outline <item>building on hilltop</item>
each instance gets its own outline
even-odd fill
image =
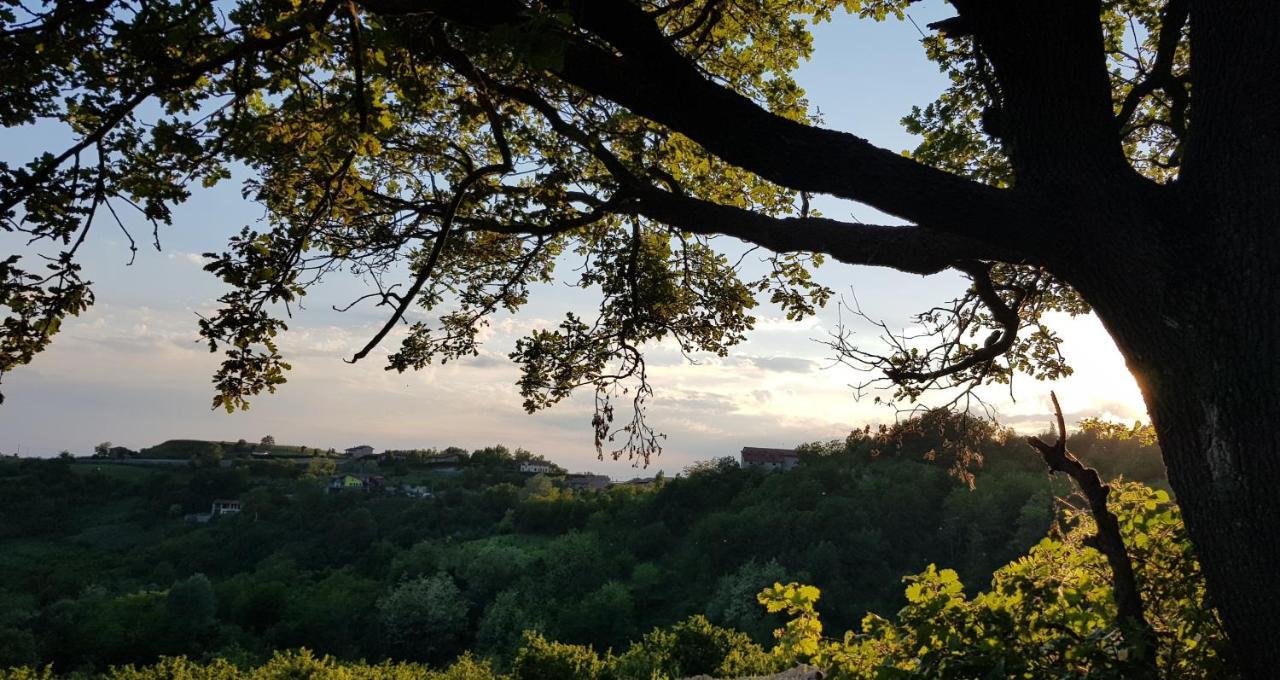
[[[371,445],[359,445],[345,449],[345,455],[350,458],[356,459],[373,456],[375,451]]]
[[[589,490],[596,491],[605,489],[611,484],[611,480],[608,476],[585,473],[583,474],[574,474],[568,475],[563,478],[563,484],[570,489],[579,490]]]
[[[744,468],[758,468],[770,470],[790,470],[797,466],[799,462],[798,452],[792,449],[745,447],[741,451],[741,463]]]
[[[549,463],[533,461],[529,461],[520,463],[519,468],[520,472],[525,473],[545,474],[553,471],[553,466]]]

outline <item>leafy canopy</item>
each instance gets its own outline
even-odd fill
[[[969,242],[957,238],[940,255],[911,247],[914,230],[838,223],[811,210],[809,195],[727,161],[684,134],[585,86],[584,55],[625,68],[663,70],[713,83],[720,97],[738,97],[779,119],[809,125],[819,122],[791,74],[813,52],[810,28],[841,11],[876,20],[903,16],[907,0],[648,0],[583,3],[498,1],[479,3],[309,0],[1,2],[0,10],[0,121],[7,127],[60,124],[73,141],[31,159],[0,161],[0,228],[29,237],[29,252],[0,259],[0,376],[32,360],[68,318],[84,312],[94,300],[76,259],[89,231],[146,219],[156,248],[174,205],[244,168],[244,195],[267,208],[264,224],[244,227],[205,267],[230,288],[198,329],[210,348],[225,358],[214,376],[213,406],[233,411],[284,383],[289,366],[276,341],[307,291],[326,277],[352,274],[372,283],[369,294],[351,302],[388,309],[387,323],[351,360],[364,359],[408,313],[411,321],[387,358],[387,368],[402,371],[477,354],[481,329],[498,313],[521,309],[535,285],[559,279],[597,295],[595,317],[572,315],[521,340],[510,357],[523,371],[518,385],[528,411],[549,407],[584,386],[596,392],[596,446],[649,456],[661,438],[643,421],[649,387],[642,348],[657,342],[674,342],[685,354],[726,354],[754,327],[753,309],[767,299],[794,320],[815,313],[833,294],[810,275],[825,256],[925,273],[956,266],[975,282],[954,304],[919,316],[935,347],[897,344],[878,354],[839,338],[832,347],[850,363],[883,372],[909,400],[929,389],[1009,382],[1017,371],[1049,379],[1070,373],[1044,313],[1088,311],[1070,288],[1039,267],[968,256]],[[1175,175],[1186,100],[1185,53],[1176,30],[1170,51],[1157,2],[1104,2],[1103,23],[1125,147],[1135,168],[1160,181]],[[922,139],[915,160],[999,188],[1013,183],[999,92],[980,48],[962,32],[943,30],[924,39],[926,52],[953,81],[938,101],[912,111],[903,122]],[[718,238],[727,235],[769,251],[764,275],[749,276]],[[671,63],[636,60],[632,52],[656,54]],[[614,414],[618,399],[629,405],[630,418]]]

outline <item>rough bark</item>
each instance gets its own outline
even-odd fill
[[[1280,260],[1272,235],[1280,222],[1275,196],[1240,194],[1225,212],[1206,204],[1175,203],[1180,216],[1170,221],[1138,260],[1148,264],[1125,271],[1097,268],[1077,276],[1078,285],[1111,333],[1140,386],[1159,439],[1169,477],[1204,571],[1212,604],[1216,605],[1243,671],[1252,678],[1272,678],[1280,666],[1280,581],[1275,577],[1280,558],[1280,402],[1275,396],[1280,377]],[[1238,222],[1242,211],[1264,216],[1269,209],[1273,217]]]
[[[1280,557],[1280,401],[1274,397],[1280,378],[1280,257],[1275,240],[1280,223],[1280,87],[1271,76],[1280,65],[1280,9],[1274,3],[1246,2],[1232,8],[1191,0],[1190,13],[1193,88],[1190,128],[1182,174],[1175,183],[1159,187],[1116,167],[1099,131],[1096,77],[1100,73],[1078,46],[1094,43],[1096,32],[1076,10],[1096,11],[1095,3],[958,3],[963,16],[992,57],[1005,93],[1012,159],[1018,169],[1018,191],[1032,193],[1078,219],[1070,229],[1049,219],[1026,249],[1051,261],[1050,267],[1081,292],[1107,326],[1139,384],[1158,436],[1172,485],[1203,567],[1211,600],[1219,611],[1243,672],[1251,678],[1274,678],[1280,666],[1280,581],[1275,576]],[[1044,57],[1057,53],[1079,73],[1065,73]],[[1026,13],[1040,7],[1043,20]]]

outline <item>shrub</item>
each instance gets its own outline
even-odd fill
[[[577,680],[597,680],[601,678],[607,665],[591,647],[548,641],[538,632],[530,631],[525,633],[523,644],[517,653],[513,666],[513,675],[516,680],[564,680],[570,678]]]

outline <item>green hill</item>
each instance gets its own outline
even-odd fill
[[[799,466],[785,473],[743,468],[729,457],[692,466],[676,477],[579,492],[512,468],[513,454],[501,446],[470,452],[468,464],[448,474],[409,458],[362,462],[358,474],[379,476],[379,485],[335,494],[326,490],[334,466],[251,459],[233,466],[158,466],[146,475],[114,475],[66,460],[20,460],[0,465],[0,666],[53,664],[60,672],[152,663],[164,655],[232,659],[242,665],[267,662],[275,651],[303,647],[344,660],[389,659],[443,665],[467,650],[507,669],[522,655],[572,653],[601,668],[641,641],[696,614],[735,633],[744,649],[768,648],[785,616],[763,610],[755,596],[778,581],[810,583],[823,593],[814,610],[834,633],[856,629],[867,612],[890,618],[907,606],[902,578],[939,565],[940,576],[982,588],[1003,568],[1049,580],[1039,594],[1063,593],[1058,570],[1068,555],[1085,559],[1078,544],[1024,563],[1031,547],[1076,521],[1061,516],[1056,500],[1070,494],[1067,482],[1047,476],[1041,462],[1012,433],[969,426],[967,442],[945,421],[940,429],[915,421],[881,434],[857,431],[846,440],[802,447]],[[1105,455],[1112,474],[1148,472],[1155,448],[1093,433],[1073,437],[1073,448],[1087,460]],[[172,440],[146,450],[170,457],[236,455],[233,442]],[[183,520],[186,515],[209,512],[213,499],[238,499],[243,511],[204,523]],[[1098,641],[1113,623],[1066,609]],[[953,609],[987,622],[987,599]],[[302,454],[302,447],[275,446],[269,450]],[[1094,561],[1083,572],[1106,580]],[[1182,612],[1171,615],[1179,626],[1191,620]],[[588,644],[604,656],[567,646]],[[967,446],[983,454],[978,465]],[[526,629],[546,636],[531,641]]]
[[[235,442],[186,439],[174,439],[140,450],[139,457],[145,458],[168,459],[187,459],[195,457],[241,457],[257,453],[266,453],[273,456],[286,457],[325,457],[333,455],[328,453],[329,449],[299,445],[264,444],[242,440]]]

